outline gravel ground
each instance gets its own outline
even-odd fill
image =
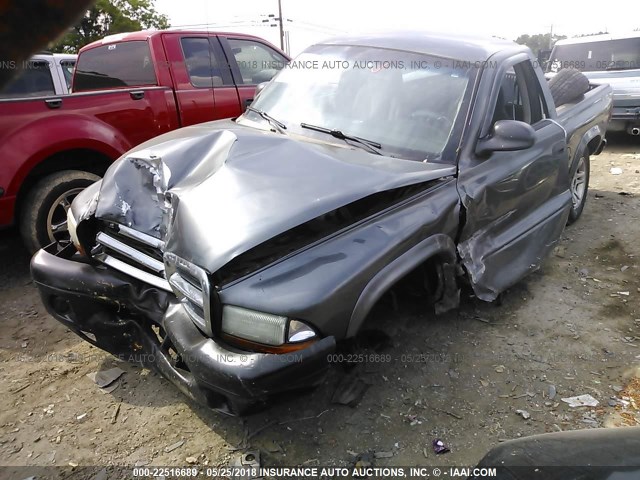
[[[226,465],[246,450],[260,450],[262,465],[352,465],[357,454],[377,451],[376,465],[474,465],[492,445],[504,440],[551,431],[640,424],[640,246],[637,241],[640,231],[640,144],[637,138],[617,137],[603,155],[593,158],[588,204],[580,221],[565,231],[560,245],[542,268],[506,293],[501,305],[480,303],[466,293],[460,310],[434,318],[419,300],[407,294],[379,303],[366,326],[374,333],[363,339],[364,351],[378,354],[384,361],[332,366],[325,383],[312,392],[280,399],[263,412],[244,418],[231,418],[191,403],[166,381],[149,371],[123,363],[83,342],[47,315],[30,280],[27,255],[13,231],[0,232],[0,391],[0,466],[133,465]],[[355,408],[331,403],[335,389],[344,380],[368,384],[365,395]],[[86,374],[115,367],[125,370],[112,392],[103,392]],[[599,401],[596,407],[571,408],[560,399],[587,393]],[[436,457],[430,445],[438,437],[449,446],[452,452]],[[609,173],[612,166],[623,169],[620,175]]]

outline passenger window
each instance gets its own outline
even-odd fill
[[[541,88],[531,62],[527,60],[517,64],[506,72],[502,80],[492,120],[492,124],[500,120],[518,120],[532,125],[547,117],[546,104],[543,97]]]
[[[269,81],[277,72],[283,68],[288,61],[286,58],[273,49],[261,43],[249,40],[227,39],[236,61],[242,78],[237,82],[247,85],[256,85],[263,82]]]
[[[186,68],[191,82],[193,86],[201,88],[208,88],[231,84],[233,83],[220,64],[219,60],[208,38],[182,38],[181,42],[184,54]]]
[[[29,62],[21,73],[0,91],[0,98],[5,97],[17,97],[38,96],[55,95],[54,86],[48,62],[44,61],[37,61],[35,62]]]

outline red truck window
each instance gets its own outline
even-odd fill
[[[233,85],[233,82],[228,73],[228,67],[221,68],[219,59],[212,47],[208,38],[182,38],[181,43],[184,54],[186,68],[191,82],[194,87],[203,88],[209,88],[226,85]]]
[[[78,59],[73,87],[75,92],[110,88],[153,85],[157,85],[153,62],[147,41],[129,41],[125,42],[108,44],[82,52]]]
[[[260,83],[268,81],[280,70],[287,64],[288,60],[273,49],[259,42],[248,40],[233,39],[229,37],[228,42],[237,64],[242,78],[235,80],[239,83],[247,85],[256,85]]]
[[[0,98],[55,95],[55,90],[48,62],[44,61],[29,62],[18,76],[0,91]]]

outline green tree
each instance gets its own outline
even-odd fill
[[[71,28],[66,34],[49,47],[53,52],[76,53],[83,46],[112,34],[135,31],[149,28],[164,29],[169,27],[168,16],[156,12],[153,0],[97,0],[76,25]]]
[[[538,54],[540,50],[546,50],[551,48],[556,41],[567,38],[566,36],[560,35],[551,35],[549,32],[544,34],[538,34],[532,35],[524,34],[519,36],[515,41],[520,44],[528,46],[534,54]]]

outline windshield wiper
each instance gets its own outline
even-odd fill
[[[280,133],[284,133],[283,131],[287,129],[286,125],[280,121],[271,116],[267,113],[261,110],[255,108],[251,106],[247,106],[246,109],[253,112],[257,114],[261,117],[266,120],[272,125],[276,127]]]
[[[382,147],[380,143],[376,142],[356,136],[346,134],[340,130],[326,128],[324,127],[302,123],[299,125],[303,128],[312,130],[328,134],[335,138],[356,143],[361,146],[365,147],[369,152],[376,154],[381,155],[383,154],[379,151]]]

